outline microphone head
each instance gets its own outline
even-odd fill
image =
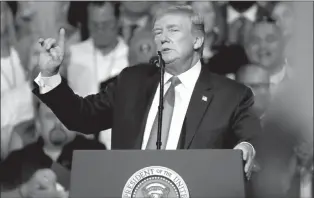
[[[160,51],[157,51],[158,56],[162,57],[162,56]]]
[[[158,65],[159,63],[159,57],[158,56],[155,56],[151,57],[151,58],[149,62],[151,64]]]

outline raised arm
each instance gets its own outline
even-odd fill
[[[75,94],[65,82],[59,74],[59,68],[63,60],[65,44],[65,33],[64,29],[60,29],[59,38],[57,42],[54,38],[40,39],[39,42],[41,46],[41,50],[39,58],[39,65],[40,71],[39,75],[35,80],[33,93],[48,106],[68,129],[84,133],[95,133],[105,129],[111,128],[112,124],[113,110],[113,106],[115,95],[115,89],[117,81],[110,83],[107,87],[107,89],[95,95],[91,95],[83,98]]]

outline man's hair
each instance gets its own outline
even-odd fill
[[[119,2],[111,1],[89,1],[88,4],[88,8],[93,7],[101,7],[107,4],[111,4],[111,5],[114,9],[114,14],[117,19],[120,17],[120,4]]]
[[[192,7],[189,5],[174,5],[176,6],[171,6],[165,9],[161,10],[155,14],[153,21],[153,25],[155,24],[156,20],[160,18],[165,15],[170,14],[182,14],[186,15],[190,18],[191,24],[192,33],[196,34],[204,38],[205,38],[204,21],[203,17],[194,11]],[[199,50],[198,51],[202,54],[204,43],[203,41],[203,43]]]
[[[282,31],[280,27],[277,25],[276,20],[275,20],[270,16],[263,16],[253,23],[253,25],[249,32],[248,37],[247,41],[246,39],[246,44],[248,44],[253,31],[256,27],[257,26],[261,24],[268,24],[274,26],[274,27],[282,36]]]

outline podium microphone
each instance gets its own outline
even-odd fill
[[[165,66],[163,61],[162,56],[160,51],[158,51],[158,62],[160,69],[160,95],[158,111],[158,122],[157,139],[156,143],[157,149],[158,150],[162,149],[161,148],[162,143],[161,139],[162,131],[161,132],[162,126],[163,108],[164,95],[163,97],[164,90],[164,74]]]

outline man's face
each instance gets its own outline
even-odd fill
[[[274,8],[272,13],[272,17],[277,21],[278,26],[282,29],[284,36],[288,36],[292,34],[293,30],[294,19],[294,15],[292,7],[291,2],[279,2]]]
[[[123,7],[127,12],[140,15],[149,13],[149,11],[154,2],[144,1],[122,1],[122,5]]]
[[[68,130],[59,120],[55,115],[46,105],[42,104],[40,104],[39,112],[38,117],[39,115],[40,133],[46,145],[63,146],[71,139],[75,136],[74,132]]]
[[[242,73],[237,75],[237,81],[245,85],[251,89],[254,95],[254,100],[253,109],[255,113],[259,116],[260,116],[264,113],[268,106],[271,98],[270,93],[270,81],[268,72],[265,70],[257,69],[252,67],[252,69],[248,69]]]
[[[252,30],[249,40],[246,46],[246,50],[249,60],[254,64],[260,65],[265,67],[266,69],[270,70],[277,66],[281,64],[283,57],[284,45],[282,36],[280,31],[276,25],[269,23],[264,22],[255,25]]]
[[[184,61],[191,57],[193,53],[194,49],[194,38],[192,34],[191,27],[191,21],[187,16],[183,14],[179,14],[175,13],[176,14],[167,14],[156,20],[153,30],[154,38],[158,51],[161,51],[163,59],[167,65],[168,64],[174,63],[179,60]]]
[[[212,31],[215,25],[215,18],[216,16],[215,11],[213,6],[213,2],[207,1],[193,1],[192,4],[193,9],[198,13],[204,17],[204,24],[205,32],[208,33]]]
[[[110,45],[114,42],[115,42],[118,36],[118,29],[117,20],[114,14],[114,7],[110,3],[106,3],[100,7],[95,7],[97,6],[91,5],[89,8],[89,12],[88,25],[91,38],[93,38],[95,45],[99,46],[100,47],[106,47]]]

